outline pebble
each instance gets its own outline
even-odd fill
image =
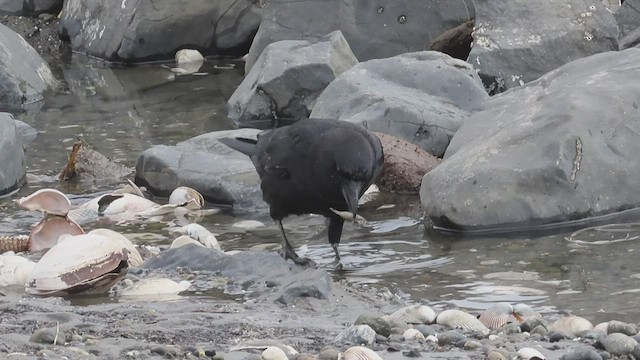
[[[635,336],[638,332],[635,326],[631,324],[624,323],[620,321],[613,320],[608,322],[607,330],[607,334],[617,333],[621,333],[630,336]]]
[[[364,344],[369,345],[373,344],[375,340],[376,332],[368,325],[355,325],[348,328],[343,331],[336,337],[336,341],[345,343],[360,344]]]
[[[338,350],[332,347],[325,347],[321,349],[319,356],[319,360],[332,360],[337,359],[341,356]]]
[[[602,356],[594,349],[590,347],[580,347],[561,357],[560,360],[603,360]]]
[[[508,360],[508,357],[501,353],[501,352],[493,350],[494,351],[489,351],[487,355],[487,360]]]
[[[634,339],[625,334],[619,333],[614,333],[609,335],[601,341],[606,351],[614,355],[624,355],[632,353],[638,342]]]
[[[413,349],[412,350],[406,351],[402,353],[405,357],[413,357],[418,358],[422,357],[422,356],[419,350]]]
[[[545,326],[541,325],[538,325],[530,331],[530,334],[533,335],[538,335],[544,337],[548,334],[548,331]]]
[[[470,341],[466,341],[464,344],[463,348],[466,350],[473,350],[482,348],[483,346],[480,342],[472,340]]]
[[[573,338],[569,335],[561,331],[551,331],[547,333],[547,335],[550,343],[551,342],[556,342],[567,339]]]
[[[54,328],[39,329],[35,331],[32,335],[29,340],[30,342],[46,344],[53,344],[56,339],[56,345],[64,345],[67,340],[68,334],[63,330]],[[57,333],[57,338],[55,337]]]
[[[542,326],[545,330],[546,333],[547,324],[545,320],[539,317],[532,317],[530,318],[529,318],[524,322],[520,324],[520,327],[523,332],[532,332],[533,329],[539,326]]]
[[[415,328],[410,328],[412,329],[407,329],[403,334],[403,338],[406,340],[425,340],[425,338],[423,334]]]
[[[501,327],[501,331],[508,335],[512,334],[521,333],[521,329],[519,325],[514,323],[508,323]]]
[[[418,325],[414,327],[416,328],[415,329],[421,332],[423,336],[427,337],[431,335],[435,336],[436,334],[436,332],[434,328],[428,325]]]
[[[438,342],[441,346],[449,344],[454,344],[467,339],[465,335],[458,331],[454,330],[450,330],[439,334],[438,338]]]
[[[388,322],[380,317],[375,316],[366,314],[362,314],[355,321],[354,325],[367,325],[371,327],[376,333],[388,337],[391,333],[391,328],[389,322]]]

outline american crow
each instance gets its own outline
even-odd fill
[[[310,260],[298,257],[287,238],[281,220],[287,216],[312,213],[322,215],[329,219],[328,232],[328,239],[335,252],[337,263],[340,259],[338,247],[341,237],[344,220],[330,209],[347,210],[356,216],[359,198],[380,175],[383,169],[383,151],[380,140],[361,126],[345,121],[325,119],[303,119],[292,125],[260,133],[257,140],[241,138],[224,138],[219,140],[228,146],[249,156],[259,174],[264,200],[270,205],[270,215],[279,227],[283,240],[282,245],[285,258],[290,258],[297,264],[306,264]]]

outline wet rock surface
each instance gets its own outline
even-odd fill
[[[260,9],[252,0],[233,1],[229,0],[212,2],[204,0],[186,2],[137,0],[122,2],[105,2],[97,0],[68,0],[62,10],[61,29],[64,36],[70,39],[72,48],[76,51],[108,60],[131,62],[160,59],[171,59],[177,49],[188,47],[200,48],[204,55],[241,55],[248,46],[260,20]]]
[[[19,188],[25,182],[26,168],[26,162],[23,147],[26,144],[21,137],[17,127],[16,122],[11,114],[5,113],[0,113],[0,195],[6,194]]]
[[[266,47],[249,73],[228,101],[229,115],[237,127],[247,127],[270,128],[277,124],[279,119],[295,119],[308,118],[319,95],[334,78],[358,63],[340,30],[336,31],[316,41],[294,40],[275,42]]]
[[[393,56],[403,53],[423,50],[441,33],[466,21],[474,16],[474,6],[472,1],[465,0],[452,2],[411,0],[401,0],[388,3],[378,3],[352,0],[344,1],[333,0],[325,1],[306,0],[293,2],[285,0],[264,1],[263,15],[261,23],[246,60],[245,69],[248,73],[265,47],[271,43],[282,40],[315,40],[335,30],[341,30],[351,47],[355,55],[360,61]]]
[[[586,2],[580,0],[557,3],[537,3],[525,1],[492,1],[484,0],[475,2],[476,14],[473,47],[467,61],[478,70],[489,92],[496,93],[530,82],[568,62],[597,53],[618,50],[618,31],[614,17],[600,1]]]
[[[384,133],[404,139],[417,145],[435,156],[441,157],[446,149],[452,136],[474,111],[479,110],[488,97],[476,72],[469,64],[438,52],[420,52],[400,55],[391,58],[367,61],[359,64],[338,76],[319,97],[310,116],[317,118],[336,118],[361,124],[371,131]]]
[[[535,225],[564,221],[613,212],[638,206],[640,200],[630,179],[637,178],[640,169],[627,160],[637,151],[637,132],[621,130],[636,127],[636,98],[640,91],[633,79],[638,73],[635,60],[640,53],[639,49],[629,49],[622,52],[608,52],[572,62],[527,85],[492,98],[485,105],[486,110],[473,114],[454,136],[442,163],[424,177],[421,190],[421,200],[429,223],[448,228],[465,229]]]

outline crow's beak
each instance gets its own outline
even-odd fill
[[[357,213],[358,207],[358,202],[362,185],[358,182],[354,181],[348,181],[342,184],[342,194],[347,204],[348,211],[353,214],[353,220],[355,221]]]

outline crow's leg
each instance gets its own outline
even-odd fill
[[[344,221],[341,217],[337,216],[332,216],[329,218],[328,233],[328,239],[335,253],[335,259],[334,263],[340,263],[340,255],[338,247],[340,242],[343,228]]]
[[[288,240],[283,226],[281,220],[275,220],[275,221],[279,228],[281,233],[282,239],[282,245],[283,257],[286,259],[291,259],[295,263],[302,266],[310,264],[310,259],[306,258],[302,258],[298,256]]]

